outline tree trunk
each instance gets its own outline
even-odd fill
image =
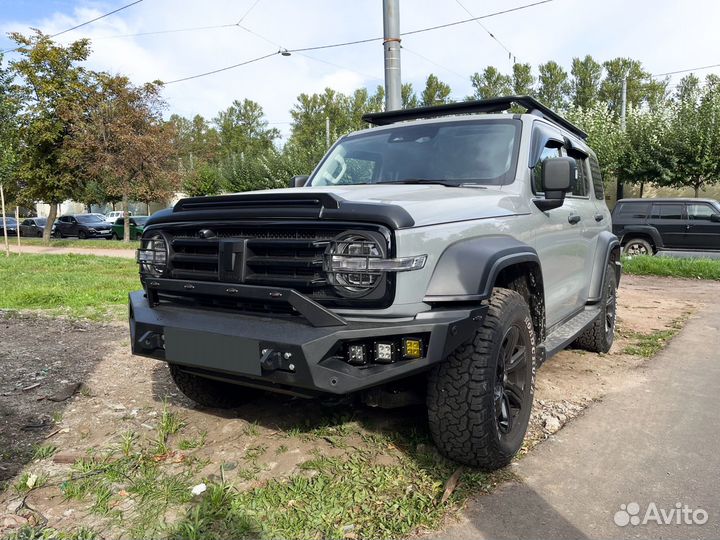
[[[693,187],[694,187],[694,197],[697,198],[699,197],[699,192],[701,187],[701,183],[695,183]]]
[[[124,229],[123,240],[125,243],[129,243],[130,239],[129,215],[128,211],[129,205],[129,199],[127,194],[123,194],[122,203],[122,208],[124,220]]]
[[[640,189],[639,198],[641,198],[643,197],[644,183],[645,182],[641,182],[640,185]]]
[[[46,225],[43,231],[43,243],[48,244],[50,240],[51,236],[52,227],[57,217],[57,204],[53,203],[50,203],[50,207],[49,214],[47,220]]]

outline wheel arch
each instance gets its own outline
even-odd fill
[[[489,299],[495,286],[512,289],[524,296],[530,308],[538,340],[542,341],[545,336],[545,310],[543,277],[539,258],[534,248],[510,236],[499,235],[461,240],[447,247],[438,260],[423,300],[429,303],[476,302]]]
[[[620,242],[623,246],[630,240],[634,238],[641,238],[649,241],[655,250],[663,248],[663,243],[662,238],[658,231],[654,227],[637,225],[623,228]]]
[[[622,267],[621,262],[621,243],[617,236],[608,231],[603,231],[599,236],[596,251],[596,261],[593,270],[589,292],[588,303],[596,303],[601,299],[602,293],[602,288],[609,263],[613,265],[615,273],[616,285],[620,283]]]

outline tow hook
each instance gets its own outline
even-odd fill
[[[266,348],[261,350],[261,356],[260,360],[261,368],[265,371],[274,371],[278,370],[294,372],[295,370],[295,366],[292,360],[293,353],[276,351],[270,348]]]

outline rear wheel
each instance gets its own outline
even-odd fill
[[[443,454],[456,461],[488,470],[494,470],[509,464],[521,446],[527,429],[533,400],[535,369],[536,339],[528,305],[519,293],[496,287],[491,298],[488,314],[473,339],[460,347],[430,373],[427,400],[430,430],[435,443]]]
[[[211,408],[226,409],[237,407],[251,400],[260,394],[259,390],[205,378],[183,371],[181,367],[175,364],[169,364],[170,374],[177,387],[185,396],[202,406]]]
[[[628,256],[647,255],[653,255],[654,251],[651,243],[646,240],[642,238],[632,238],[624,244],[623,253]]]
[[[38,231],[36,234],[36,237],[41,238],[42,238],[43,234],[43,232],[42,231]]]
[[[87,238],[87,234],[84,230],[80,230],[78,234],[78,238],[82,240],[86,239]]]

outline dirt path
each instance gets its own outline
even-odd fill
[[[130,432],[135,438],[153,440],[163,422],[163,405],[184,420],[181,445],[188,451],[163,455],[161,459],[192,459],[199,463],[192,480],[221,477],[241,490],[262,485],[270,479],[303,474],[303,463],[317,456],[341,456],[376,443],[381,434],[384,438],[375,460],[384,464],[398,463],[407,444],[422,453],[435,452],[427,443],[424,411],[420,408],[390,411],[342,406],[330,412],[318,403],[269,395],[236,410],[225,412],[197,408],[176,390],[163,363],[131,356],[125,325],[90,325],[61,320],[0,316],[0,363],[7,374],[0,387],[0,479],[17,481],[20,470],[47,478],[46,487],[32,490],[24,500],[52,526],[65,530],[81,525],[92,526],[114,537],[121,533],[94,511],[92,502],[65,499],[60,488],[73,462],[91,453],[121,447]],[[538,371],[536,399],[525,451],[549,436],[594,401],[626,384],[627,373],[647,361],[645,346],[661,346],[688,316],[720,293],[720,283],[625,276],[619,294],[619,334],[612,351],[604,356],[569,350],[554,357]],[[18,508],[18,495],[9,483],[0,495],[0,514]],[[53,459],[32,460],[32,445],[51,444],[58,448]],[[60,393],[70,382],[84,385],[65,401],[53,402],[38,398]],[[411,433],[410,438],[393,442],[393,432]],[[180,466],[168,461],[169,468]]]
[[[20,248],[16,245],[10,245],[10,252],[16,252],[36,254],[69,254],[90,255],[114,257],[131,259],[135,259],[135,249],[114,249],[92,248],[59,247],[45,246],[32,246],[24,245]]]

